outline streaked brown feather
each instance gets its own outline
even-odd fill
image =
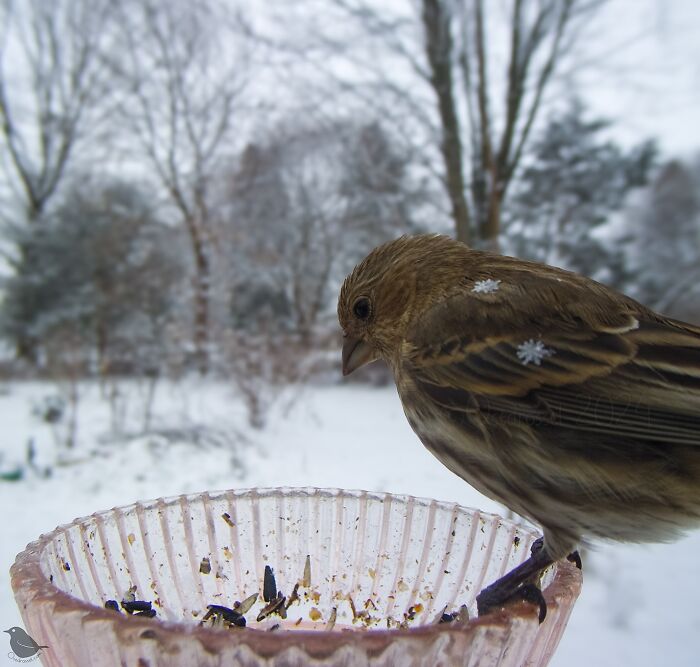
[[[508,308],[501,308],[495,299],[490,312],[483,314],[479,295],[466,291],[428,310],[414,322],[404,345],[403,369],[434,401],[457,408],[460,392],[472,393],[483,410],[578,430],[663,441],[700,445],[700,329],[658,317],[627,299],[603,320],[591,308],[592,317],[580,307],[584,295],[553,305],[531,289],[531,274],[520,275],[511,268],[510,280],[518,285],[521,300],[513,302],[505,284],[500,300],[508,300]],[[555,353],[537,363],[523,363],[517,356],[518,346],[529,339],[538,340]],[[470,330],[462,337],[453,332],[454,322],[462,321]],[[473,319],[489,320],[483,329],[472,324],[469,314],[478,313]],[[432,332],[432,341],[421,344],[427,328]],[[452,337],[445,341],[436,331]],[[585,302],[590,304],[590,294],[585,294]],[[512,326],[522,320],[525,326]],[[542,286],[542,276],[535,281]]]
[[[337,309],[345,333],[370,345],[391,367],[408,420],[425,445],[450,469],[478,489],[544,526],[546,550],[555,558],[566,554],[584,533],[622,540],[666,540],[700,521],[700,327],[664,318],[633,300],[584,277],[540,264],[474,251],[444,236],[405,237],[374,250],[345,281]],[[376,318],[369,322],[354,321],[351,305],[358,294],[367,294],[374,302]],[[534,359],[523,353],[524,342],[540,343],[548,353]],[[498,282],[497,289],[482,289],[482,281]]]

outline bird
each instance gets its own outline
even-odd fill
[[[700,524],[700,327],[660,315],[633,299],[587,277],[548,265],[474,249],[446,235],[424,234],[397,238],[372,250],[345,279],[338,298],[338,319],[343,333],[342,370],[344,376],[380,358],[390,367],[407,420],[423,444],[441,463],[479,491],[541,527],[543,537],[534,544],[530,558],[476,596],[479,615],[501,608],[513,598],[538,602],[542,621],[547,611],[541,592],[533,597],[533,584],[547,567],[566,556],[580,564],[577,548],[595,539],[629,542],[668,542]]]
[[[10,645],[11,649],[18,658],[25,658],[32,657],[42,649],[50,647],[40,645],[21,628],[16,626],[3,631],[10,635]]]

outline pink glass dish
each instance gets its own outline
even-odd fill
[[[497,666],[546,665],[560,640],[581,585],[580,573],[571,563],[559,562],[545,574],[542,588],[549,607],[545,623],[538,625],[536,608],[521,602],[486,617],[446,624],[437,623],[444,610],[454,611],[464,602],[475,617],[475,596],[482,588],[525,559],[536,533],[500,517],[452,504],[405,496],[329,489],[283,488],[239,490],[174,497],[100,512],[61,527],[27,546],[11,568],[12,584],[27,632],[40,643],[51,646],[40,654],[43,665],[89,667],[130,665],[141,667],[354,665]],[[200,623],[210,603],[228,607],[258,592],[256,604],[246,613],[247,628],[202,627]],[[277,589],[289,598],[296,584],[298,599],[286,609],[286,618],[272,615],[259,622],[255,619],[266,603],[262,598],[266,565],[272,568]],[[120,601],[130,589],[138,600],[152,601],[156,618],[131,616],[104,608],[106,600]]]

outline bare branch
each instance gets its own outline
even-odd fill
[[[475,32],[477,75],[478,125],[480,133],[481,162],[483,167],[492,171],[494,166],[491,144],[490,112],[488,101],[487,58],[484,36],[484,24],[482,0],[476,0],[475,9]],[[520,5],[520,0],[516,0],[516,5]]]
[[[431,74],[430,82],[437,99],[442,132],[440,147],[445,167],[447,187],[459,240],[469,243],[472,233],[470,216],[466,203],[463,171],[462,140],[455,96],[453,70],[453,46],[450,22],[450,16],[441,0],[423,0],[423,11],[422,18],[424,29],[426,52]]]
[[[575,0],[562,0],[562,7],[556,25],[549,55],[538,76],[533,99],[527,112],[525,121],[515,150],[507,168],[503,183],[504,193],[520,161],[524,147],[527,141],[539,108],[543,93],[552,74],[556,63],[561,53],[562,38],[565,32]]]
[[[6,36],[12,37],[14,48],[13,72],[23,72],[25,76],[8,78],[4,57],[9,47],[5,44],[0,61],[0,107],[1,135],[8,149],[13,173],[10,177],[21,185],[13,190],[21,192],[29,221],[38,218],[59,187],[76,148],[98,125],[97,109],[105,105],[104,71],[100,66],[98,56],[101,43],[110,28],[111,12],[107,3],[81,0],[48,4],[36,0],[22,4],[22,11],[13,15],[11,2],[2,7]]]

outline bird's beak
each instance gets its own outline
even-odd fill
[[[344,376],[346,376],[362,366],[376,360],[377,358],[375,351],[370,345],[359,338],[352,337],[345,335],[342,351],[342,371]]]

